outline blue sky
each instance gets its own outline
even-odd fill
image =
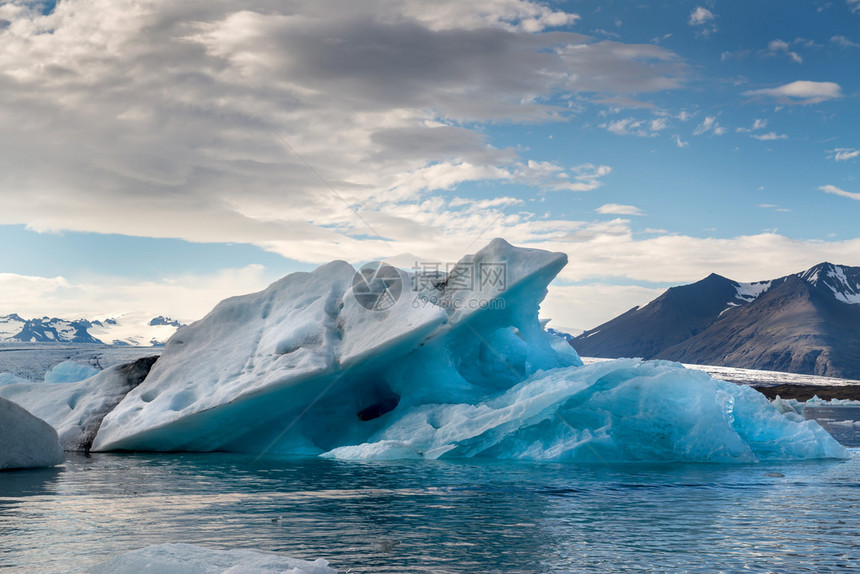
[[[539,2],[501,0],[479,3],[366,0],[351,3],[303,2],[121,2],[68,0],[55,3],[12,1],[0,6],[0,286],[2,313],[104,316],[125,311],[151,311],[193,321],[223,297],[256,289],[285,274],[338,258],[357,263],[373,259],[452,261],[499,235],[517,244],[568,252],[570,263],[551,288],[543,310],[559,328],[585,329],[652,298],[669,285],[694,281],[714,271],[747,282],[800,271],[823,260],[859,266],[860,82],[860,2]]]

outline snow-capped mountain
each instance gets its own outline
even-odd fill
[[[101,319],[84,319],[70,320],[53,317],[25,319],[16,314],[0,316],[0,343],[61,343],[154,346],[162,345],[182,324],[172,318],[161,316],[154,317],[140,313],[128,313],[113,317]]]
[[[860,267],[850,267],[835,265],[825,262],[796,275],[815,287],[830,290],[836,299],[843,302],[853,304],[860,304]]]
[[[697,283],[672,288],[644,307],[636,308],[575,338],[571,343],[583,356],[660,358],[698,364],[708,364],[860,379],[860,268],[835,265],[825,262],[802,272],[772,280],[753,283],[739,283],[715,274]]]

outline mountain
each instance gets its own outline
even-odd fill
[[[708,364],[860,379],[860,268],[823,263],[803,272],[772,280],[754,283],[742,283],[714,274],[694,284],[671,288],[646,306],[633,309],[573,339],[571,343],[582,356],[609,357],[630,356],[665,359],[697,364]]]
[[[79,319],[75,320],[46,317],[30,319],[25,319],[16,314],[0,316],[0,343],[60,343],[153,346],[162,345],[182,324],[171,318],[162,316],[154,317],[138,313],[128,313],[117,317],[98,320]]]

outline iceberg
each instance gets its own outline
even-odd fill
[[[157,358],[154,356],[140,359],[131,363],[112,366],[82,381],[56,384],[42,383],[25,382],[0,386],[0,396],[13,401],[49,424],[55,429],[63,449],[67,451],[88,451],[105,415],[113,409],[130,390],[142,382]]]
[[[64,454],[58,440],[57,434],[53,427],[16,404],[0,397],[0,470],[11,469],[49,467],[62,463],[64,459]]]
[[[62,383],[77,382],[91,377],[99,373],[100,370],[92,366],[80,364],[74,361],[68,360],[58,364],[45,373],[44,383]]]
[[[143,572],[194,574],[246,573],[267,574],[337,574],[336,570],[329,567],[327,561],[320,559],[309,561],[291,558],[276,553],[243,549],[217,550],[189,544],[172,544],[168,543],[138,549],[115,557],[89,570],[90,574],[136,574]]]
[[[8,385],[13,384],[21,384],[30,383],[31,381],[25,378],[17,376],[11,373],[5,372],[0,373],[0,386]]]
[[[690,370],[675,362],[620,359],[578,368],[557,369],[540,373],[502,393],[475,404],[432,404],[413,409],[362,444],[338,447],[322,455],[326,457],[357,460],[456,457],[591,462],[672,461],[701,462],[748,462],[846,457],[846,451],[816,422],[782,414],[754,389],[713,379],[704,372]]]
[[[102,419],[92,450],[209,451],[218,450],[292,456],[318,455],[346,459],[489,457],[507,459],[594,461],[669,460],[738,462],[846,457],[848,452],[814,422],[782,414],[759,393],[665,361],[616,360],[585,367],[570,343],[545,329],[537,316],[548,285],[567,262],[566,254],[514,247],[498,238],[473,255],[466,256],[445,273],[412,273],[379,264],[357,270],[340,260],[306,273],[289,274],[263,291],[222,301],[202,320],[177,330],[148,375]]]

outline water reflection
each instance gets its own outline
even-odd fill
[[[29,496],[37,496],[52,492],[63,470],[60,466],[46,469],[29,469],[7,470],[0,471],[0,508],[6,503],[14,499]]]

